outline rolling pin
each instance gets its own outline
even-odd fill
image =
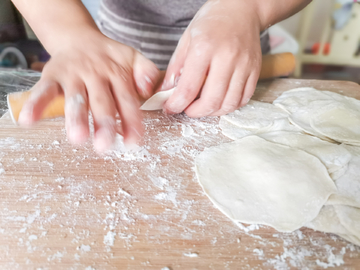
[[[289,53],[279,53],[281,54],[267,55],[262,56],[262,66],[260,74],[259,79],[267,79],[275,77],[286,76],[292,73],[295,67],[295,58],[293,54]],[[28,99],[31,93],[31,89],[30,91],[22,92],[10,93],[7,97],[7,101],[11,117],[14,123],[17,123],[18,118],[23,105]],[[42,115],[42,119],[49,118],[54,118],[64,116],[64,109],[65,101],[64,96],[58,96],[46,107]],[[160,78],[163,78],[165,74],[165,71],[161,71],[162,73]]]

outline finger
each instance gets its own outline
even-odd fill
[[[18,121],[20,125],[29,126],[35,122],[41,119],[42,114],[45,109],[48,105],[57,95],[62,94],[61,86],[55,81],[41,79],[38,83],[37,82],[31,90],[31,94],[29,98],[24,105],[20,113]]]
[[[201,89],[205,79],[210,64],[210,60],[208,54],[199,52],[198,48],[195,47],[191,50],[186,58],[184,66],[184,70],[178,83],[176,90],[166,103],[165,102],[164,108],[167,113],[180,113],[183,111],[192,103],[199,93]]]
[[[86,81],[86,87],[88,92],[89,106],[90,106],[94,121],[94,147],[97,152],[103,152],[111,147],[115,140],[116,134],[116,120],[115,122],[116,109],[110,87],[109,83],[105,79],[93,78]]]
[[[125,77],[115,77],[111,78],[111,83],[112,91],[118,112],[121,118],[122,129],[122,133],[124,138],[124,143],[130,148],[137,144],[141,138],[143,133],[142,121],[142,117],[139,109],[140,105],[135,93],[135,87],[134,83],[132,79],[132,75],[128,73],[123,76]]]
[[[259,73],[256,71],[254,71],[249,77],[246,83],[242,97],[238,106],[238,107],[242,107],[244,106],[249,102],[255,91],[257,83],[259,77]]]
[[[212,62],[209,73],[204,86],[201,92],[200,98],[194,101],[185,111],[186,114],[191,117],[201,117],[210,115],[220,110],[224,99],[228,90],[229,84],[234,71],[234,65],[225,61],[221,57],[216,59]]]
[[[171,58],[167,69],[166,72],[161,89],[164,90],[168,90],[174,87],[178,81],[181,75],[184,65],[187,54],[190,41],[190,35],[188,34],[188,30],[186,30],[179,41],[175,51],[174,52]]]
[[[244,69],[242,68],[237,68],[234,73],[231,79],[229,87],[220,109],[220,110],[210,115],[213,116],[220,116],[234,111],[239,108],[239,106],[244,90],[247,80],[248,75],[244,73]]]
[[[89,136],[88,110],[88,100],[86,92],[85,85],[79,81],[75,81],[68,85],[64,87],[65,91],[65,118],[67,134],[68,138],[70,142],[76,144],[80,144],[85,142]]]
[[[133,69],[134,78],[136,85],[137,91],[140,96],[146,99],[152,96],[156,84],[157,84],[160,74],[159,70],[154,63],[139,53],[136,53],[134,58]]]

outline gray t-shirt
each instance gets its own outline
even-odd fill
[[[97,23],[100,29],[104,34],[113,39],[133,47],[139,51],[156,64],[161,69],[166,69],[170,59],[182,34],[199,9],[207,0],[184,0],[180,1],[176,0],[101,0]],[[261,34],[261,44],[263,53],[269,52],[268,34],[266,32]]]

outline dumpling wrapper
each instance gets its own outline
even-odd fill
[[[336,186],[338,191],[330,196],[326,204],[333,205],[346,205],[360,208],[360,147],[351,146],[347,145],[341,145],[346,149],[353,155],[350,161],[349,161],[347,169],[344,174],[335,181]]]
[[[298,229],[312,220],[317,216],[321,208],[332,193],[336,192],[336,188],[325,167],[319,159],[301,150],[269,142],[257,136],[249,136],[242,139],[229,143],[206,149],[196,158],[196,172],[199,182],[209,199],[226,215],[236,221],[252,224],[261,224],[268,225],[282,232],[291,232]]]
[[[163,106],[170,97],[174,92],[176,88],[177,87],[175,87],[171,89],[166,91],[162,91],[158,92],[151,97],[143,103],[143,104],[140,108],[140,110],[150,111],[157,110],[162,110],[163,108]]]
[[[273,104],[256,101],[251,100],[247,105],[233,112],[223,116],[221,116],[219,124],[223,134],[224,135],[234,140],[241,138],[248,135],[281,130],[290,131],[301,132],[301,129],[298,128],[290,123],[288,119],[289,114],[283,110],[273,105]]]
[[[280,131],[265,133],[257,135],[271,142],[277,143],[302,150],[318,158],[326,167],[332,179],[335,180],[342,176],[348,168],[348,164],[352,158],[352,154],[344,147],[341,145],[334,144],[306,134],[292,132]]]
[[[247,136],[252,135],[256,133],[256,131],[254,128],[253,130],[241,128],[228,121],[221,117],[219,123],[219,127],[221,128],[222,132],[223,135],[233,140],[236,140]]]
[[[350,103],[340,103],[342,104],[336,103],[321,109],[321,112],[314,115],[310,120],[310,124],[313,129],[317,132],[336,141],[348,144],[360,145],[360,105],[358,108],[350,106]]]
[[[360,246],[360,234],[354,234],[346,227],[351,227],[351,225],[344,226],[343,224],[351,215],[347,215],[347,210],[352,214],[351,212],[354,211],[356,212],[360,210],[356,208],[350,209],[346,209],[342,214],[343,207],[341,206],[335,209],[335,206],[329,205],[325,205],[321,210],[317,217],[313,220],[304,226],[315,230],[320,231],[328,233],[332,233],[336,234],[350,242]],[[341,219],[339,217],[338,213],[340,213]]]
[[[285,92],[273,102],[274,105],[281,108],[289,113],[289,121],[294,125],[302,129],[307,133],[311,134],[323,139],[329,139],[340,142],[360,146],[360,101],[356,99],[348,97],[329,91],[320,91],[313,88],[299,88],[290,90]]]

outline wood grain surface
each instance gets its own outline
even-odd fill
[[[205,148],[229,141],[221,134],[217,117],[197,119],[190,119],[184,115],[168,116],[160,112],[144,112],[145,137],[138,151],[126,152],[119,143],[116,149],[101,157],[94,152],[90,143],[75,148],[67,142],[63,119],[44,120],[32,129],[23,129],[13,125],[7,113],[0,121],[0,269],[254,269],[323,269],[328,266],[334,269],[360,269],[360,248],[334,235],[317,232],[304,228],[293,233],[280,233],[269,227],[235,224],[215,208],[203,192],[197,181],[193,168],[196,155]],[[271,103],[283,91],[298,87],[309,86],[341,93],[345,95],[360,99],[360,86],[349,82],[278,79],[259,83],[254,99]],[[183,130],[194,131],[191,136],[182,136],[190,133]]]

